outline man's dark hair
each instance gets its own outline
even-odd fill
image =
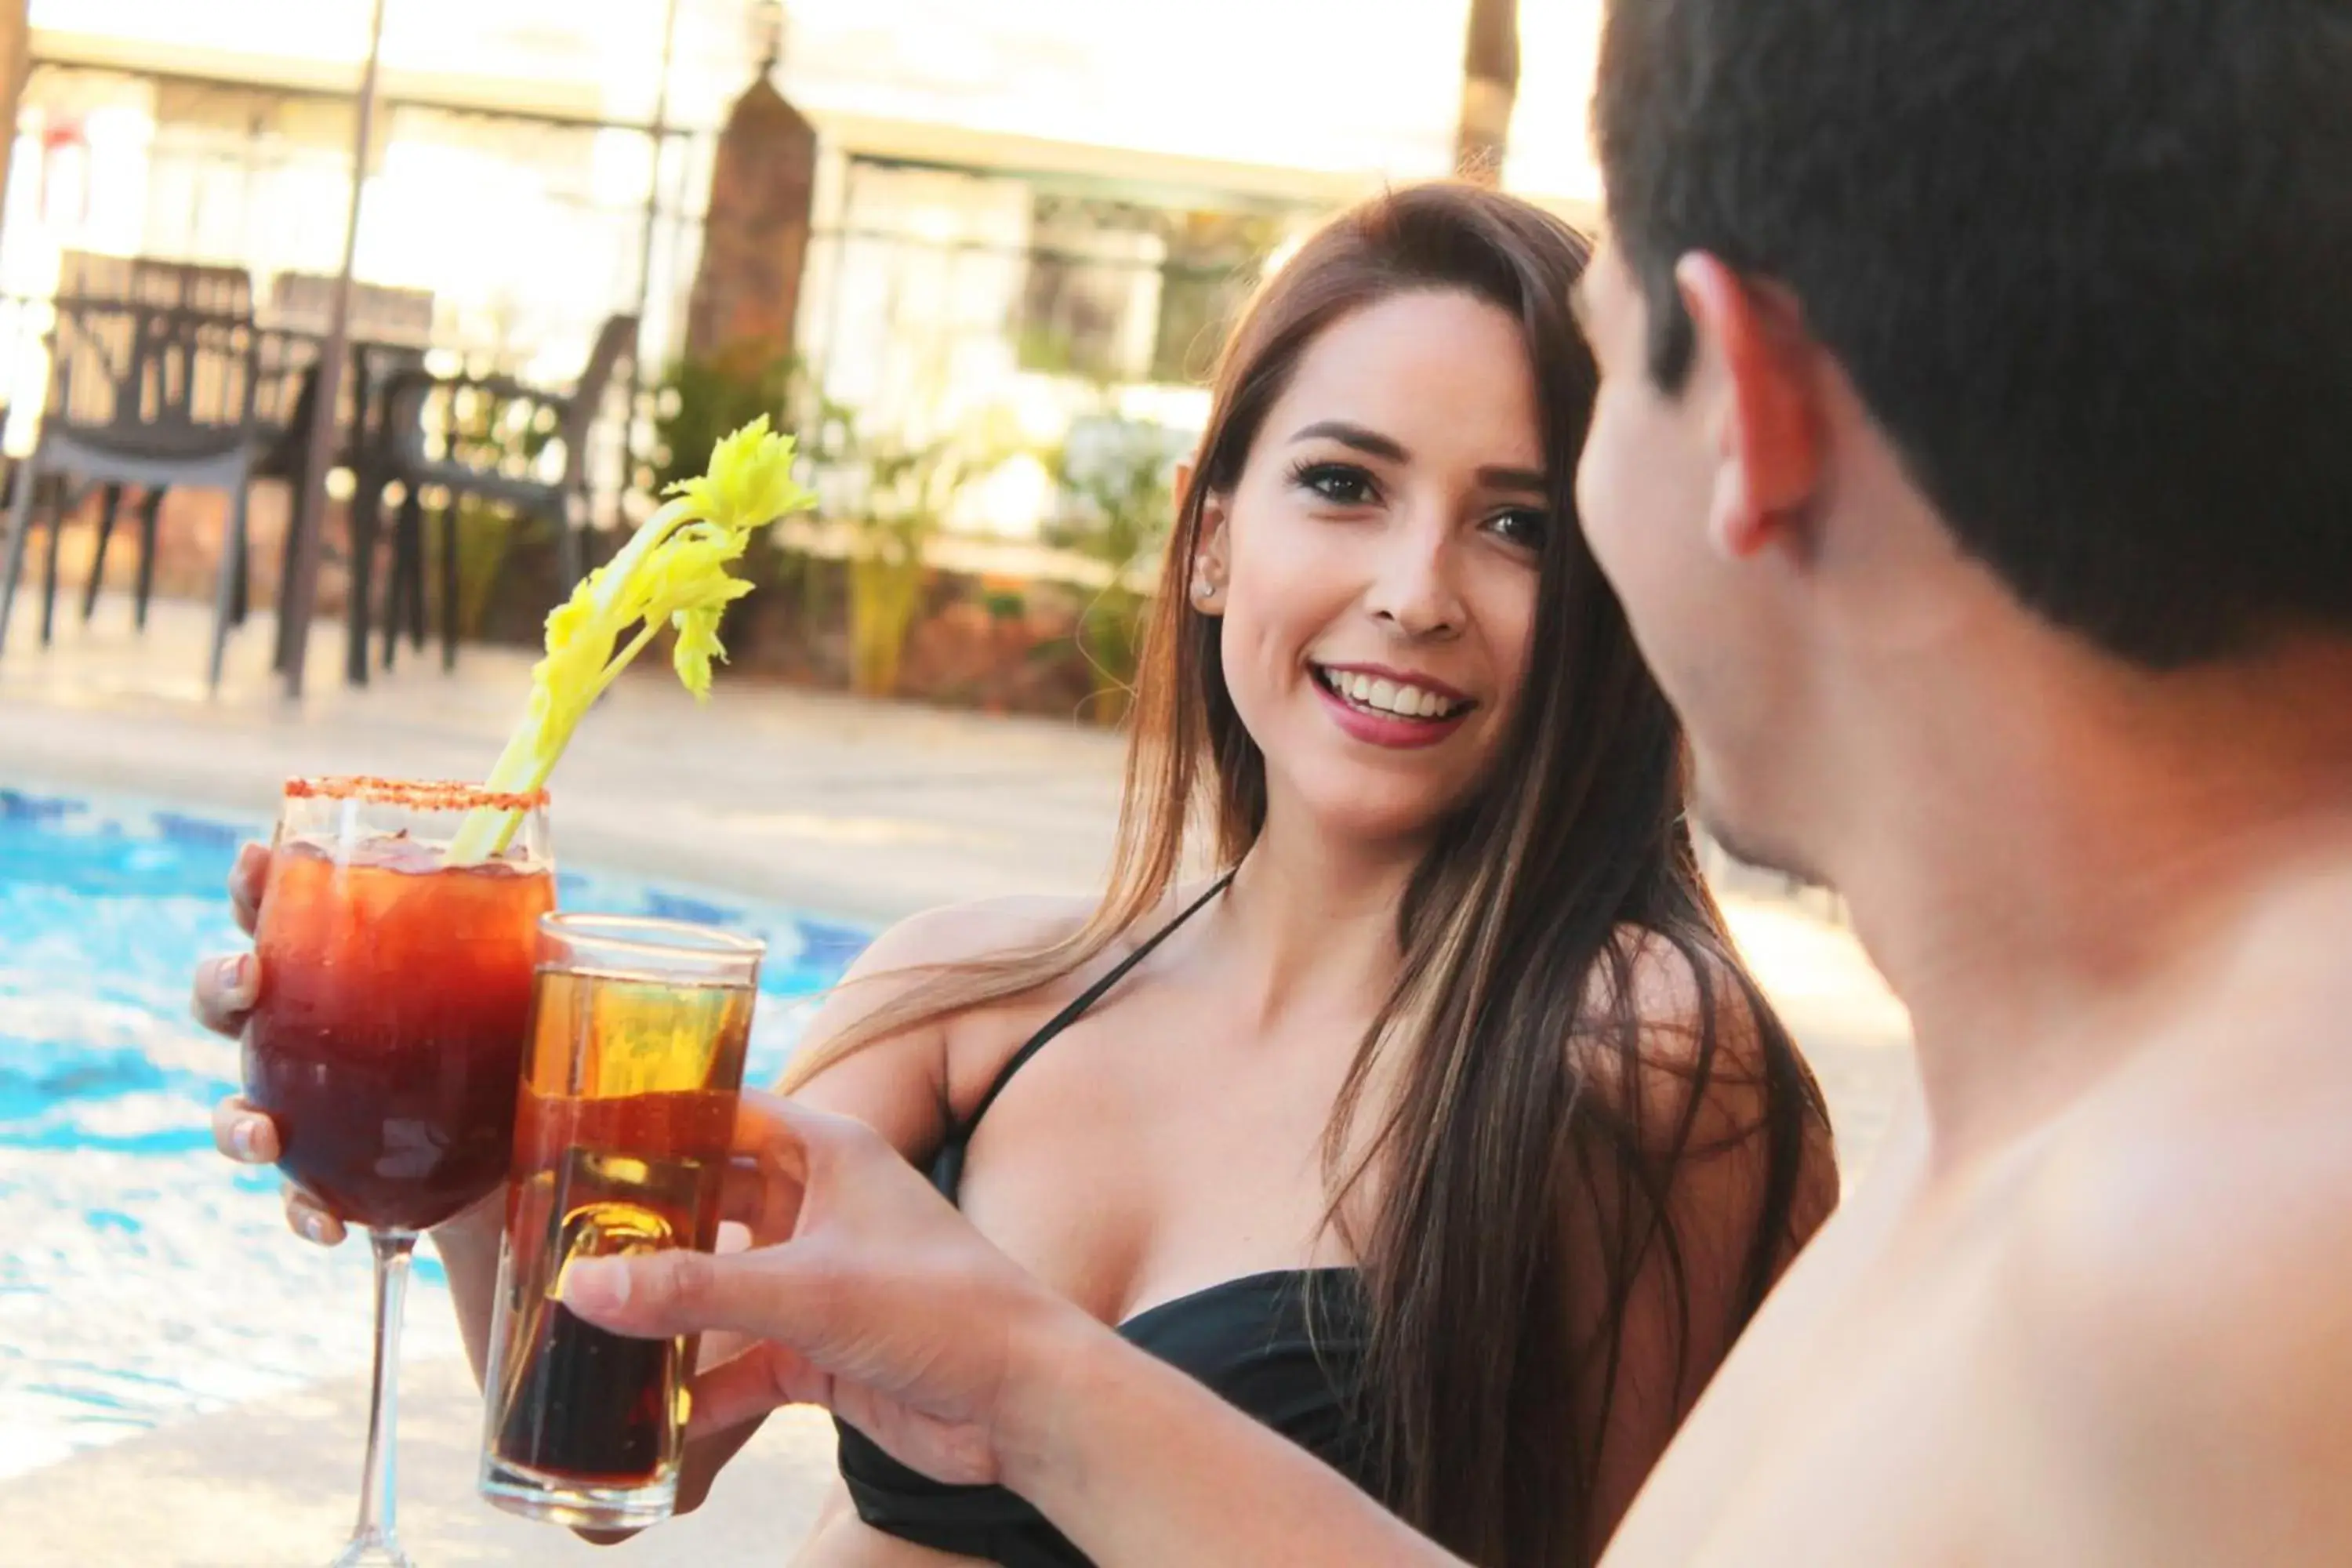
[[[2352,632],[2352,0],[1611,0],[1594,111],[1616,239],[1648,302],[1651,374],[1672,393],[1689,372],[1694,333],[1672,279],[1677,258],[1696,250],[1789,289],[1960,542],[2042,616],[2137,663],[2168,668],[2220,657],[2296,624]]]

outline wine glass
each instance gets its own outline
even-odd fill
[[[502,1186],[508,1173],[522,1054],[529,1033],[539,920],[555,902],[543,792],[513,795],[457,784],[359,777],[289,781],[280,812],[257,939],[262,989],[243,1039],[247,1099],[276,1121],[282,1171],[334,1213],[369,1229],[375,1271],[374,1365],[367,1456],[358,1521],[334,1568],[410,1568],[395,1531],[397,1342],[410,1260],[419,1233],[455,1216]]]

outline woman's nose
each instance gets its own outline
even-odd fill
[[[1465,616],[1462,599],[1454,581],[1456,546],[1451,523],[1434,517],[1402,517],[1383,534],[1374,577],[1367,595],[1367,608],[1408,637],[1422,639],[1449,636],[1460,631]]]

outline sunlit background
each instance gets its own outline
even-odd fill
[[[656,667],[592,723],[567,777],[562,837],[587,905],[761,923],[788,997],[825,983],[876,921],[977,896],[1097,887],[1118,801],[1118,754],[1173,507],[1172,468],[1206,416],[1205,379],[1239,303],[1328,215],[1389,184],[1467,170],[1590,227],[1599,204],[1586,128],[1601,0],[0,0],[0,89],[19,86],[0,209],[0,1506],[5,1563],[316,1561],[345,1515],[363,1417],[365,1258],[293,1245],[266,1173],[236,1173],[212,1154],[207,1107],[234,1083],[236,1049],[185,1016],[189,965],[236,940],[215,889],[283,776],[359,757],[372,772],[442,777],[495,757],[550,608],[735,426],[769,413],[795,436],[816,502],[748,547],[711,707],[695,711]],[[1906,1023],[1821,893],[1738,872],[1708,852],[1744,948],[1822,1074],[1850,1167],[1865,1163],[1909,1068]],[[412,1306],[409,1527],[435,1561],[468,1561],[499,1521],[472,1500],[478,1409],[429,1270]],[[737,1561],[696,1528],[778,1542],[780,1498],[755,1486],[664,1537],[665,1563]],[[557,1562],[561,1536],[512,1521],[497,1561]],[[768,1480],[829,1471],[829,1431],[803,1457],[772,1449]],[[763,1074],[797,1027],[795,1013],[767,1008]]]
[[[989,405],[1045,440],[1108,391],[1123,412],[1181,430],[1199,418],[1198,385],[1232,300],[1307,225],[1383,182],[1445,174],[1453,163],[1467,0],[386,0],[379,115],[363,191],[355,275],[367,283],[430,292],[433,347],[541,381],[575,376],[607,316],[640,316],[638,392],[680,351],[719,130],[770,52],[774,83],[818,132],[810,238],[793,336],[816,389],[878,429],[951,422]],[[367,46],[369,0],[31,0],[31,43],[0,237],[0,293],[39,300],[54,289],[60,253],[88,251],[236,264],[252,272],[257,302],[339,268],[352,163],[354,83]],[[1579,216],[1597,194],[1583,124],[1595,35],[1594,0],[1524,6],[1521,79],[1504,184]],[[1031,527],[1045,487],[1016,467],[968,498],[964,510],[999,533]],[[16,405],[37,403],[39,364],[12,361]],[[624,505],[628,458],[615,451],[599,501]]]

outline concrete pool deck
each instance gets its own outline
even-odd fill
[[[710,886],[865,923],[885,921],[932,904],[1018,890],[1086,890],[1100,875],[1118,800],[1118,739],[1078,725],[946,712],[780,688],[726,685],[699,710],[661,669],[625,680],[585,723],[556,781],[558,853],[583,863]],[[266,672],[272,622],[258,616],[230,647],[229,674],[217,699],[203,689],[204,611],[160,601],[145,637],[131,635],[128,604],[103,598],[91,626],[62,614],[55,648],[37,647],[37,603],[23,595],[0,664],[0,784],[152,797],[264,817],[288,773],[341,772],[478,777],[496,754],[526,692],[530,658],[515,650],[467,647],[454,677],[404,649],[400,669],[355,692],[341,683],[341,627],[317,627],[307,698],[289,707]],[[201,1415],[0,1482],[0,1553],[13,1568],[313,1568],[333,1553],[356,1500],[365,1369],[298,1393]],[[693,1565],[782,1560],[798,1544],[830,1475],[830,1429],[806,1412],[778,1418],[729,1472],[706,1510],[607,1552],[496,1512],[472,1495],[479,1405],[462,1365],[427,1359],[409,1365],[402,1385],[402,1532],[423,1568],[480,1563]],[[1825,1083],[1849,1174],[1866,1163],[1910,1066],[1907,1021],[1849,936],[1806,904],[1739,881],[1724,888],[1737,937]]]

